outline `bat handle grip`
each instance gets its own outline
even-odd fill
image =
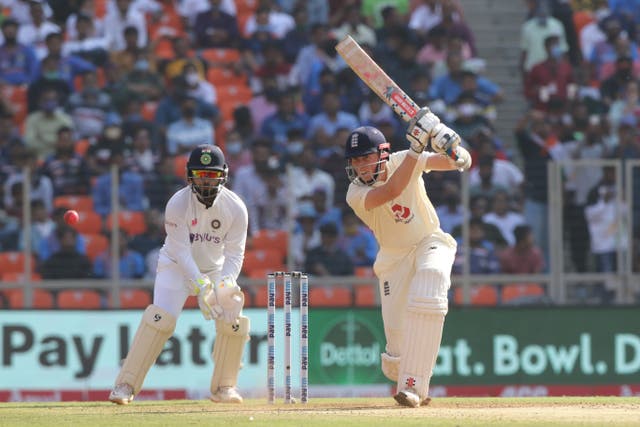
[[[458,159],[458,156],[456,151],[457,145],[456,143],[455,145],[446,150],[446,153],[449,157],[455,161],[459,160]]]

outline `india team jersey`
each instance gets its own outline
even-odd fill
[[[349,186],[346,198],[349,205],[363,222],[372,230],[376,237],[381,249],[392,248],[405,248],[416,244],[437,230],[440,226],[438,217],[432,204],[427,196],[422,175],[425,170],[427,159],[434,154],[425,152],[421,154],[414,169],[410,182],[399,197],[370,210],[364,209],[364,201],[368,192],[384,183],[378,181],[371,186],[358,185],[353,183]],[[390,155],[387,165],[388,170],[387,179],[392,175],[407,155],[407,151],[401,151]]]
[[[174,194],[168,202],[165,211],[165,227],[167,236],[160,252],[159,264],[168,262],[177,263],[182,269],[187,279],[196,280],[204,274],[220,277],[227,275],[238,278],[243,262],[248,220],[247,210],[243,201],[229,189],[222,186],[212,206],[206,209],[189,187],[185,187]]]

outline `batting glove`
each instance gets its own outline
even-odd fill
[[[437,123],[431,131],[431,146],[434,151],[438,153],[447,155],[455,160],[457,159],[456,154],[456,149],[460,143],[461,139],[458,134],[447,126],[441,123]]]
[[[461,172],[470,169],[472,162],[471,156],[469,152],[464,148],[459,146],[455,148],[454,155],[455,153],[455,159],[451,156],[449,156],[449,161]]]
[[[216,319],[220,316],[221,312],[220,308],[217,304],[216,294],[211,281],[206,275],[192,282],[192,287],[197,299],[200,310],[206,320]]]
[[[418,112],[410,121],[407,129],[406,136],[407,139],[410,143],[411,150],[417,153],[422,153],[428,144],[433,130],[440,122],[439,118],[427,108],[423,107]]]

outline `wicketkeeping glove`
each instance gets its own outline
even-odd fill
[[[433,130],[440,122],[439,118],[427,108],[423,106],[410,121],[406,133],[406,137],[410,144],[411,150],[417,153],[422,153],[428,144]]]
[[[197,298],[198,304],[203,316],[207,320],[216,319],[222,315],[222,308],[217,303],[216,294],[211,281],[208,276],[205,275],[195,281],[190,282]]]
[[[230,276],[225,276],[216,284],[215,289],[218,305],[221,309],[221,315],[226,323],[236,323],[244,304],[244,295],[234,278]]]

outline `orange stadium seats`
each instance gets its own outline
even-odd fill
[[[261,230],[258,230],[251,238],[252,249],[270,249],[279,251],[284,258],[288,252],[289,236],[288,232],[285,230],[270,230],[265,229]]]
[[[200,58],[206,61],[210,66],[214,67],[223,65],[237,63],[240,59],[240,52],[236,49],[212,48],[208,48],[206,49],[202,49],[199,53]]]
[[[471,305],[484,306],[495,306],[498,301],[498,294],[494,285],[482,284],[480,285],[473,285],[470,290],[471,296],[471,300],[470,301]],[[462,305],[463,303],[463,298],[462,287],[455,287],[454,292],[454,300],[455,304]]]
[[[71,289],[58,292],[57,299],[57,306],[61,309],[97,309],[101,308],[101,298],[99,293],[94,290],[86,290]]]
[[[267,307],[267,298],[268,290],[266,285],[262,285],[254,288],[255,293],[253,301],[253,307],[263,308]],[[283,287],[279,281],[276,287],[276,307],[282,307],[284,302],[283,291]]]
[[[80,211],[92,211],[94,206],[92,197],[88,195],[64,195],[62,196],[58,196],[54,198],[53,203],[55,207],[63,207]]]
[[[23,252],[13,251],[7,251],[5,252],[0,252],[0,272],[5,273],[20,273],[24,271],[25,256]],[[35,268],[35,258],[32,254],[31,259],[31,263],[32,269]]]
[[[226,69],[218,67],[219,68],[210,68],[207,72],[206,80],[217,88],[229,85],[236,86],[243,86],[247,85],[247,76],[244,74],[238,74],[231,70]]]
[[[249,275],[251,271],[258,269],[270,269],[273,271],[281,271],[284,259],[282,255],[278,250],[268,249],[254,249],[245,251],[245,257],[243,267],[245,274]]]
[[[81,234],[96,234],[101,232],[102,228],[102,219],[98,213],[91,211],[85,211],[82,210],[78,211],[79,219],[77,223],[71,226]]]
[[[146,231],[146,224],[143,212],[129,211],[120,211],[118,216],[119,222],[119,227],[125,230],[126,233],[131,236],[141,234]],[[112,214],[109,214],[106,222],[107,228],[111,228]]]
[[[80,139],[76,141],[74,150],[76,154],[82,157],[85,157],[89,147],[91,144],[89,140],[89,139],[84,138],[86,139]]]
[[[25,281],[25,273],[21,272],[3,272],[1,278],[2,282],[9,283],[17,283]],[[31,281],[34,282],[42,281],[42,276],[38,273],[33,272],[31,275]]]
[[[541,285],[533,283],[529,283],[527,284],[509,284],[504,286],[502,290],[502,303],[514,303],[520,300],[525,301],[543,297],[545,294],[545,290]]]
[[[42,289],[33,289],[32,307],[39,309],[49,309],[54,308],[54,299],[52,295],[49,291]],[[24,291],[21,289],[15,289],[11,290],[7,290],[3,291],[8,299],[8,306],[12,309],[17,309],[24,308]]]
[[[145,308],[151,304],[152,300],[150,292],[144,289],[120,289],[120,308],[124,309],[141,308]]]
[[[350,307],[352,304],[352,292],[349,287],[332,285],[334,286],[330,286],[310,287],[309,294],[309,304],[315,307]]]
[[[184,179],[186,175],[186,165],[188,161],[188,155],[179,155],[174,157],[174,172],[175,176],[179,177]]]
[[[99,254],[109,249],[109,240],[105,235],[101,234],[82,234],[85,241],[85,248],[87,257],[93,262]]]

